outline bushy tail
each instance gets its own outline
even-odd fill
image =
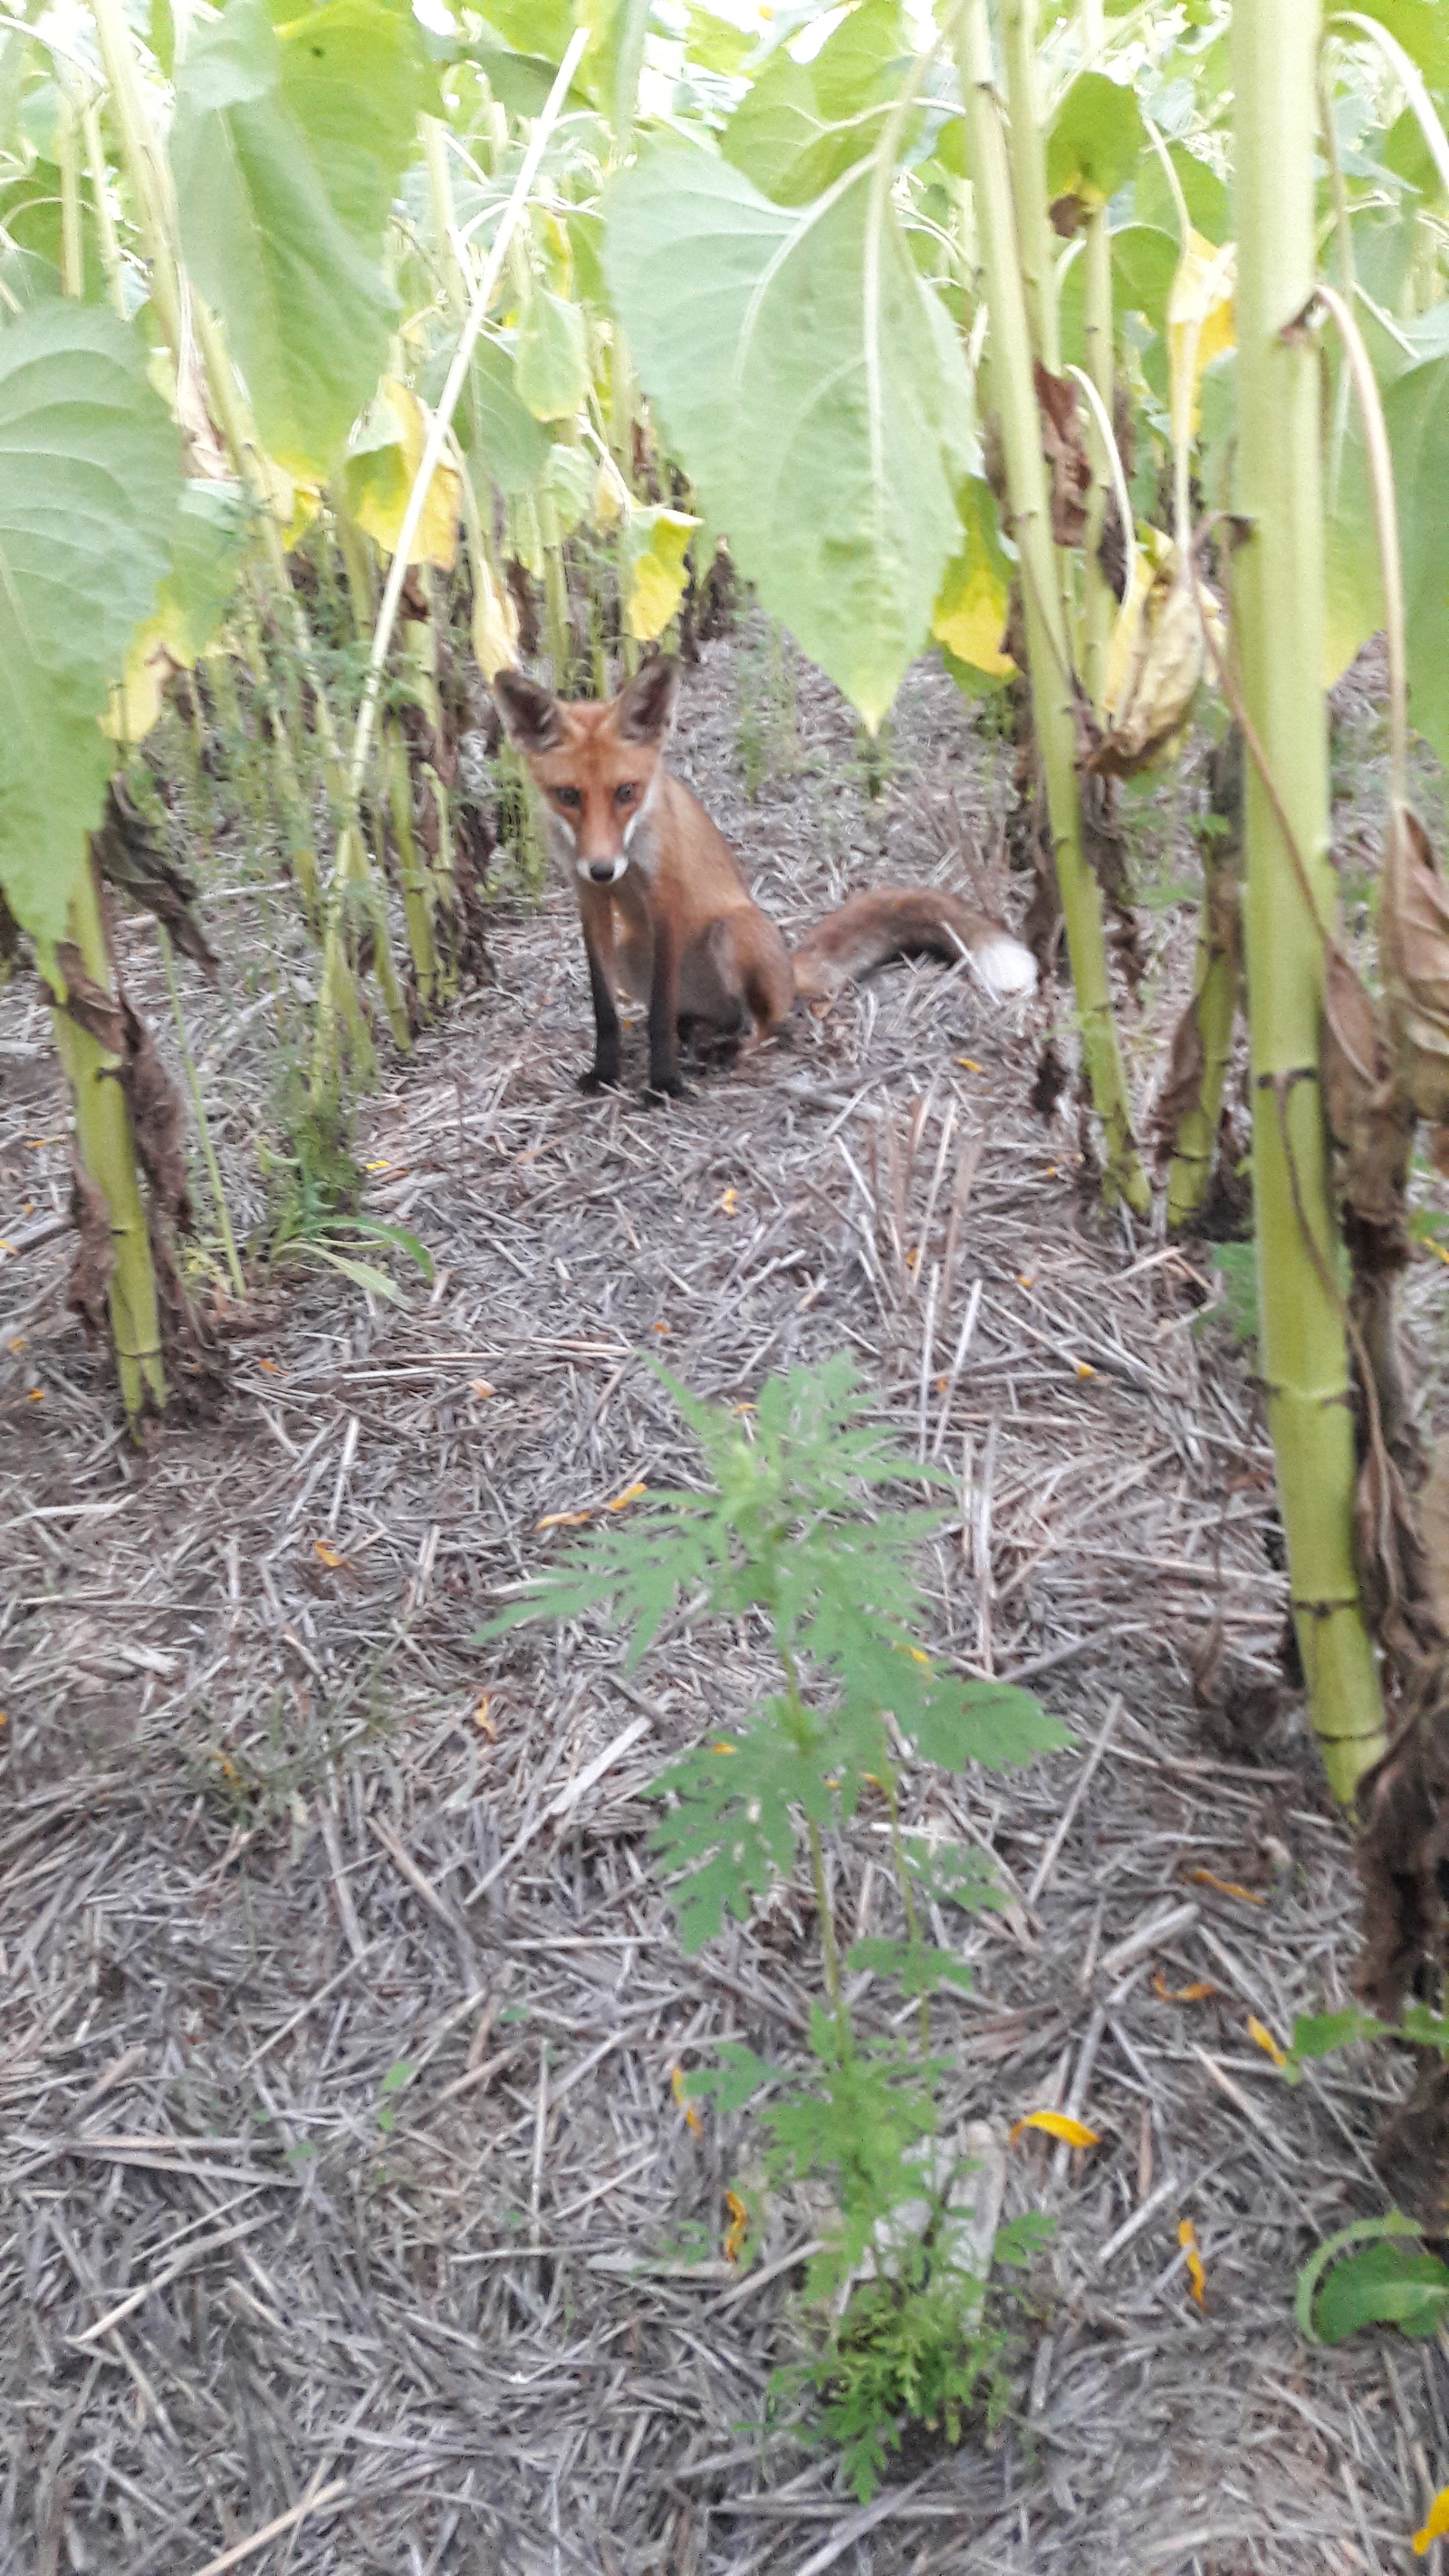
[[[1037,971],[1031,953],[1004,928],[960,898],[935,888],[875,891],[854,896],[819,922],[793,954],[791,961],[797,995],[812,999],[832,997],[844,984],[897,957],[931,955],[953,963],[966,956],[978,978],[995,1000],[1029,995],[1036,989]]]

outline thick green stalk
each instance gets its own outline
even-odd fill
[[[1087,436],[1094,467],[1083,560],[1082,678],[1093,707],[1100,714],[1104,707],[1107,658],[1116,614],[1116,598],[1098,557],[1112,489],[1112,468],[1095,418]],[[1084,327],[1086,370],[1110,421],[1114,416],[1115,368],[1111,248],[1106,205],[1095,208],[1086,222],[1081,255],[1084,263]],[[1080,0],[1080,34],[1083,57],[1094,55],[1104,36],[1103,0]],[[1129,547],[1131,530],[1122,530],[1124,550]]]
[[[1003,0],[1002,35],[1009,117],[1008,155],[1016,214],[1020,273],[1025,292],[1032,346],[1051,375],[1061,373],[1060,333],[1052,248],[1044,137],[1037,88],[1036,23],[1040,14],[1038,0]]]
[[[1335,1284],[1338,1253],[1320,1072],[1325,947],[1309,901],[1324,923],[1333,920],[1337,890],[1330,861],[1327,722],[1323,694],[1323,541],[1319,358],[1298,323],[1315,281],[1315,109],[1320,10],[1316,0],[1237,0],[1231,29],[1236,132],[1238,438],[1235,507],[1243,538],[1233,557],[1233,620],[1244,702],[1308,880],[1303,884],[1255,763],[1249,765],[1245,805],[1247,869],[1245,916],[1254,1099],[1254,1173],[1262,1374],[1276,1459],[1295,1623],[1313,1718],[1333,1793],[1345,1801],[1386,1745],[1379,1679],[1361,1608],[1353,1545],[1354,1442],[1343,1304]]]
[[[1032,350],[1005,146],[993,71],[987,0],[965,0],[957,41],[991,342],[994,394],[1000,417],[1011,532],[1019,552],[1033,702],[1091,1102],[1104,1128],[1106,1154],[1104,1190],[1142,1214],[1150,1206],[1150,1191],[1135,1139],[1110,993],[1100,891],[1086,860],[1076,759],[1075,685],[1063,606],[1032,368]]]
[[[108,1308],[123,1407],[134,1424],[146,1410],[162,1411],[167,1399],[156,1283],[129,1108],[120,1078],[121,1058],[58,1006],[52,1016],[58,1049],[71,1086],[79,1159],[108,1208],[114,1265],[108,1287]],[[89,979],[109,997],[112,990],[111,962],[93,861],[87,860],[72,900],[68,933]]]

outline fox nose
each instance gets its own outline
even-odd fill
[[[612,858],[589,861],[589,873],[594,882],[607,883],[614,879],[616,863]]]

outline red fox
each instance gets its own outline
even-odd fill
[[[832,996],[844,982],[898,956],[930,954],[954,961],[966,955],[986,988],[998,999],[1032,992],[1037,981],[1034,959],[1002,926],[950,893],[928,888],[859,894],[825,917],[794,953],[751,897],[732,851],[695,796],[663,764],[679,694],[679,666],[660,657],[607,703],[565,703],[519,672],[503,669],[491,683],[502,721],[542,793],[553,850],[574,872],[596,1020],[596,1058],[579,1085],[586,1092],[617,1085],[621,1066],[617,987],[648,1003],[649,1085],[654,1094],[679,1096],[679,1030],[727,1040],[770,1034],[785,1018],[796,998]]]

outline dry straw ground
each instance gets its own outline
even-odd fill
[[[219,1418],[130,1455],[102,1371],[60,1310],[63,1244],[0,1271],[0,1743],[0,2568],[181,2576],[232,2564],[302,2576],[755,2576],[928,2576],[1208,2576],[1409,2568],[1408,2534],[1449,2467],[1449,2373],[1436,2343],[1306,2353],[1291,2326],[1293,2267],[1323,2232],[1380,2203],[1368,2151],[1393,2074],[1366,2058],[1288,2092],[1246,2028],[1345,2000],[1356,1914],[1349,1853],[1277,1662],[1284,1607],[1263,1432],[1246,1361],[1219,1325],[1195,1332],[1202,1263],[1114,1229],[1077,1184],[1074,1134],[1027,1107],[1039,1032],[988,1006],[963,972],[899,969],[676,1109],[579,1100],[587,989],[566,893],[497,921],[498,989],[473,997],[366,1106],[372,1205],[426,1237],[438,1278],[387,1310],[320,1272],[266,1303]],[[1039,1685],[1078,1747],[1010,1780],[912,1781],[914,1811],[990,1848],[1016,1901],[1005,1920],[945,1927],[977,1962],[975,1995],[944,2002],[953,2112],[997,2121],[1064,2104],[1102,2133],[1087,2156],[1034,2138],[1012,2152],[1008,2206],[1051,2210],[1059,2233],[1024,2314],[1015,2417],[996,2439],[912,2454],[877,2505],[859,2512],[828,2456],[753,2438],[768,2372],[789,2353],[807,2208],[783,2209],[768,2266],[737,2279],[719,2257],[724,2189],[747,2140],[681,2121],[670,2078],[728,2034],[790,2053],[816,1976],[808,1897],[792,1889],[749,1934],[685,1963],[649,1865],[641,1789],[666,1752],[725,1722],[764,1669],[749,1637],[677,1625],[631,1680],[602,1630],[474,1644],[484,1607],[561,1542],[538,1523],[695,1472],[690,1445],[639,1352],[657,1348],[697,1391],[744,1401],[770,1369],[848,1347],[878,1391],[881,1416],[960,1475],[961,1511],[931,1570],[939,1649]],[[772,767],[756,803],[743,797],[732,645],[690,679],[680,753],[781,919],[802,923],[843,883],[940,868],[960,822],[992,847],[1006,761],[937,673],[912,679],[883,796],[870,802],[840,705],[806,673],[793,712],[747,639],[745,713]],[[209,908],[227,974],[193,1021],[239,1217],[246,1218],[261,1073],[241,1011],[260,947],[250,899]],[[6,1002],[0,1222],[64,1191],[63,1109],[35,1000]],[[1183,961],[1171,906],[1145,915],[1152,966],[1134,1060],[1149,1066]],[[837,1902],[862,1926],[881,1920],[878,1828],[867,1814],[834,1857]],[[135,988],[164,1015],[151,925],[122,933]],[[1207,2305],[1194,2303],[1177,2231],[1195,2222]]]

